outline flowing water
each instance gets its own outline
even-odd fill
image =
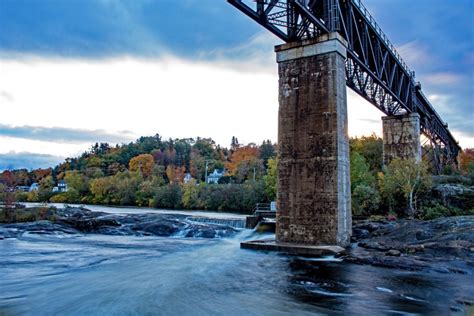
[[[333,258],[308,259],[240,249],[238,244],[243,240],[269,237],[243,229],[232,238],[205,239],[120,236],[90,234],[40,234],[24,233],[19,237],[0,240],[0,315],[234,315],[408,315],[417,314],[446,315],[450,314],[469,315],[474,309],[456,302],[474,297],[474,279],[472,275],[464,275],[401,271],[345,263]],[[211,223],[230,224],[239,227],[238,215],[218,215],[201,213],[198,221],[204,224],[206,216]],[[121,209],[108,208],[109,212],[125,212]]]

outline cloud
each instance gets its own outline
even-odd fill
[[[248,72],[259,72],[276,73],[276,66],[275,55],[273,48],[275,45],[280,43],[280,40],[270,33],[266,31],[258,33],[245,42],[232,47],[222,48],[218,48],[210,50],[206,50],[200,51],[198,55],[200,59],[209,60],[216,64],[222,65],[220,66]]]
[[[6,91],[1,91],[0,89],[0,97],[4,99],[9,102],[13,102],[14,100],[14,98],[12,94]]]
[[[410,41],[396,47],[398,52],[402,58],[407,64],[409,68],[413,70],[415,67],[427,65],[433,62],[432,56],[429,52],[428,48],[427,48],[417,40],[413,40],[415,41]]]
[[[24,126],[12,126],[0,124],[0,136],[4,136],[18,138],[44,141],[62,143],[74,143],[97,142],[101,142],[120,143],[129,141],[133,139],[131,132],[124,131],[120,134],[115,134],[102,130],[94,130],[78,129],[59,127]]]
[[[435,109],[440,115],[444,122],[449,123],[449,130],[455,134],[462,138],[456,140],[460,141],[461,146],[471,146],[466,144],[472,144],[472,140],[474,137],[474,130],[472,127],[474,124],[474,115],[471,109],[471,105],[466,105],[463,103],[458,103],[455,96],[447,94],[433,94],[428,96],[428,98],[433,105]]]
[[[0,153],[0,170],[13,169],[19,169],[24,168],[28,169],[45,168],[53,167],[59,163],[64,160],[64,157],[42,154],[26,152],[10,152],[6,153]]]
[[[0,19],[2,27],[0,34],[0,57],[14,59],[18,53],[45,56],[92,59],[125,56],[135,56],[155,58],[171,52],[182,57],[194,57],[204,50],[219,47],[231,47],[248,39],[258,27],[240,14],[225,1],[207,0],[195,0],[177,1],[171,0],[149,1],[99,0],[63,1],[19,1],[1,1]]]
[[[463,80],[463,76],[459,74],[450,72],[441,72],[437,73],[428,73],[423,75],[423,82],[433,86],[440,85],[454,85],[459,83]]]

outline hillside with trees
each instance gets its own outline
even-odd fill
[[[17,201],[115,205],[122,206],[140,206],[169,209],[178,209],[228,211],[247,213],[252,211],[256,203],[270,202],[276,200],[277,146],[268,140],[260,144],[240,144],[237,138],[233,137],[229,148],[220,147],[210,138],[163,139],[159,134],[149,137],[142,137],[128,144],[112,146],[106,143],[96,143],[79,157],[69,158],[54,168],[46,169],[4,171],[0,176],[0,200],[5,201]],[[350,142],[351,184],[353,214],[357,216],[389,215],[394,217],[431,218],[448,215],[470,214],[474,208],[470,188],[463,198],[453,201],[436,191],[445,177],[432,177],[427,162],[418,163],[408,160],[395,160],[388,166],[382,166],[382,139],[372,135],[360,138],[352,138]],[[466,149],[461,155],[460,172],[449,171],[452,177],[471,187],[474,174],[474,149]],[[57,189],[60,184],[66,185],[67,190]]]

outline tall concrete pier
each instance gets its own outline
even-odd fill
[[[346,44],[343,38],[337,33],[330,33],[313,40],[282,45],[275,48],[279,67],[279,129],[278,133],[279,153],[276,238],[278,242],[311,245],[336,245],[345,246],[349,244],[351,233],[351,212],[349,148],[347,121],[347,105],[345,72]]]
[[[420,124],[420,116],[416,113],[409,113],[411,114],[392,116],[387,116],[382,118],[383,124],[383,161],[384,165],[388,165],[394,158],[410,159],[414,159],[421,162]]]

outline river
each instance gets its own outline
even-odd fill
[[[428,272],[413,272],[344,263],[333,258],[310,259],[239,249],[241,240],[269,237],[243,228],[234,237],[212,239],[196,238],[133,236],[114,236],[94,234],[57,234],[25,233],[18,237],[0,240],[0,315],[339,315],[405,315],[420,314],[439,315],[454,314],[465,315],[473,312],[472,307],[461,305],[455,301],[474,296],[474,279],[472,275],[447,274]],[[233,225],[241,215],[203,212],[199,216],[225,221],[227,217]],[[109,213],[146,212],[151,210],[114,208],[105,208]],[[90,206],[94,210],[104,211],[103,207]]]

